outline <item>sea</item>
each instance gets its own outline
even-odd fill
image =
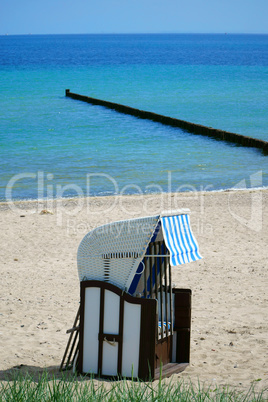
[[[83,35],[34,35],[0,36],[0,201],[29,199],[111,195],[116,194],[141,194],[174,191],[219,191],[235,188],[268,187],[268,156],[258,149],[245,147],[189,133],[180,129],[122,114],[101,106],[95,106],[65,97],[65,90],[173,117],[195,123],[268,141],[268,35],[196,34],[87,34]]]

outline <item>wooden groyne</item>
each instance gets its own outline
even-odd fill
[[[191,133],[212,137],[216,139],[238,144],[242,146],[261,149],[265,155],[268,155],[268,142],[263,140],[242,135],[201,125],[170,117],[134,108],[127,106],[82,95],[70,92],[70,90],[66,88],[66,96],[71,98],[89,103],[95,105],[99,105],[116,111],[122,113],[157,122],[166,125],[180,128]]]

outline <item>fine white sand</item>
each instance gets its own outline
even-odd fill
[[[191,225],[199,244],[203,260],[173,269],[173,280],[177,287],[192,288],[192,303],[191,364],[183,373],[173,376],[172,381],[181,378],[221,385],[228,384],[247,389],[254,381],[257,388],[268,387],[268,325],[267,321],[268,289],[267,273],[268,261],[268,190],[246,190],[202,193],[185,193],[115,197],[102,197],[74,200],[60,200],[52,202],[20,202],[12,205],[0,204],[1,253],[0,336],[0,378],[4,379],[11,369],[39,372],[48,369],[56,373],[61,362],[68,338],[66,330],[72,327],[79,303],[79,283],[76,265],[77,248],[84,235],[95,227],[112,221],[156,214],[166,209],[187,207],[191,209]],[[42,209],[53,213],[41,213]]]

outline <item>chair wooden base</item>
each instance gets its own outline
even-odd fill
[[[79,334],[77,349],[68,341],[69,353],[65,352],[63,361],[61,365],[62,370],[70,368],[75,365],[75,369],[80,373],[107,378],[138,378],[142,380],[152,380],[157,379],[161,376],[166,377],[184,370],[189,363],[190,353],[191,290],[187,289],[172,289],[173,311],[173,328],[168,329],[168,323],[165,332],[159,332],[159,319],[157,311],[158,300],[154,299],[148,299],[130,296],[114,285],[100,281],[83,281],[81,287],[80,323],[77,326],[77,317],[70,335],[74,332]],[[75,335],[72,341],[77,343],[77,339]]]
[[[163,378],[170,377],[171,375],[179,373],[183,371],[188,367],[189,363],[168,363],[166,364],[160,368],[155,369],[155,373],[154,380],[158,380],[160,377]]]

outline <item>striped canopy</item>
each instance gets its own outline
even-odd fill
[[[191,230],[188,214],[189,210],[182,209],[177,211],[167,211],[159,215],[109,223],[92,230],[83,238],[78,248],[77,259],[78,272],[80,281],[87,280],[97,280],[112,283],[123,290],[127,290],[131,294],[142,291],[146,280],[148,291],[155,284],[156,276],[161,274],[160,266],[170,253],[170,265],[175,266],[198,260],[202,258],[198,250],[198,245]],[[152,282],[150,278],[150,269],[145,274],[144,269],[146,263],[151,264],[152,274]],[[152,252],[151,246],[155,247]]]
[[[175,266],[191,262],[196,261],[202,258],[199,252],[198,244],[191,230],[190,225],[189,214],[180,214],[182,215],[166,216],[162,216],[161,219],[163,235],[165,243],[170,252],[170,265]]]
[[[190,225],[189,210],[184,210],[163,212],[158,221],[153,234],[143,258],[139,264],[138,268],[129,288],[128,292],[133,295],[136,293],[140,294],[144,293],[144,283],[146,282],[147,291],[151,292],[151,286],[155,287],[156,279],[156,275],[161,275],[161,271],[160,267],[168,254],[170,261],[170,266],[176,266],[199,260],[203,257],[199,254],[198,244],[192,232]],[[151,269],[148,269],[145,273],[145,265],[151,264]],[[157,243],[161,245],[154,248],[153,246]],[[168,253],[166,252],[166,248],[168,249]]]

